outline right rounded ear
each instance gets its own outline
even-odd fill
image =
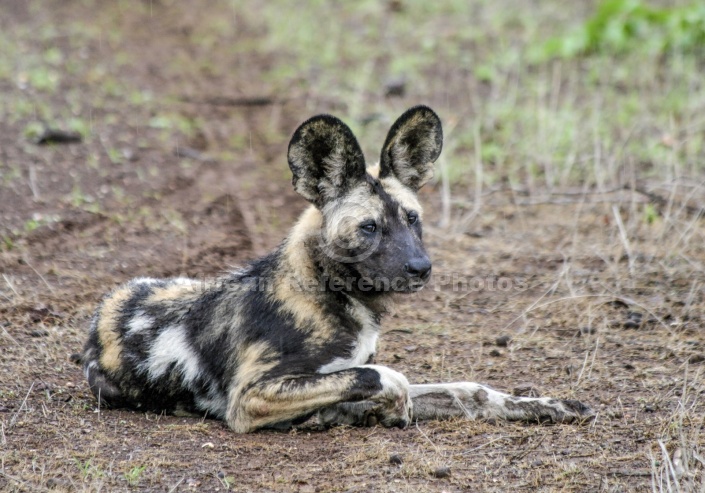
[[[436,113],[427,106],[420,105],[411,108],[401,115],[393,125],[388,134],[383,147],[380,162],[380,179],[392,174],[404,185],[415,191],[419,189],[433,177],[433,164],[441,153],[443,141],[442,123]]]
[[[288,148],[288,162],[293,175],[292,183],[297,192],[315,205],[320,208],[327,202],[343,195],[365,177],[366,167],[362,151],[350,128],[337,118],[330,115],[317,115],[306,121],[294,132]]]

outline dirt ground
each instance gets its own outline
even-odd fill
[[[300,121],[325,110],[346,118],[344,103],[294,87],[280,88],[257,78],[274,61],[238,52],[216,61],[220,68],[173,76],[169,62],[204,57],[208,47],[194,47],[188,36],[199,27],[187,17],[168,17],[145,26],[127,10],[110,18],[131,36],[116,41],[99,18],[92,27],[105,33],[74,46],[71,36],[28,37],[24,34],[90,17],[83,4],[68,2],[45,12],[18,2],[4,2],[0,29],[17,33],[23,57],[57,46],[64,52],[66,68],[75,57],[82,68],[66,72],[53,92],[34,95],[15,80],[0,79],[0,172],[0,376],[0,491],[409,491],[675,491],[678,476],[680,491],[702,491],[704,470],[705,254],[702,217],[677,203],[654,202],[657,211],[675,220],[642,221],[647,196],[618,191],[605,195],[519,195],[503,189],[485,196],[477,216],[470,206],[453,208],[451,225],[440,225],[444,188],[430,185],[421,195],[426,207],[426,243],[434,261],[434,281],[424,292],[406,297],[384,322],[377,362],[404,372],[412,382],[479,381],[502,390],[578,399],[596,409],[596,420],[580,425],[465,422],[418,423],[404,430],[376,428],[320,430],[311,422],[287,433],[267,431],[237,436],[219,421],[99,409],[71,355],[82,350],[90,315],[103,293],[134,276],[213,276],[276,247],[306,203],[292,191],[285,157],[287,140]],[[79,100],[88,102],[74,113],[89,121],[91,132],[79,143],[38,146],[22,132],[29,122],[44,119],[62,126],[63,109]],[[232,42],[243,43],[259,34],[238,23]],[[34,114],[18,115],[10,101],[32,100]],[[392,103],[394,114],[418,102],[410,95]],[[118,52],[141,56],[102,66]],[[456,197],[468,197],[464,184],[452,189]],[[384,135],[364,144],[380,146]]]

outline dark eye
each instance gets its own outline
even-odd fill
[[[414,211],[412,211],[407,214],[409,224],[413,225],[414,224],[418,221],[418,214]]]
[[[375,232],[376,230],[376,223],[373,221],[369,221],[361,224],[360,227],[365,233],[371,234]]]

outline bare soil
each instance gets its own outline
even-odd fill
[[[692,243],[684,254],[666,224],[637,224],[628,253],[620,240],[611,203],[597,203],[585,197],[577,203],[525,205],[509,192],[490,195],[465,234],[438,226],[441,188],[430,186],[421,195],[427,209],[426,241],[434,262],[434,284],[421,293],[406,297],[385,321],[378,362],[404,372],[412,382],[480,381],[502,390],[578,399],[595,408],[598,419],[578,426],[472,422],[419,423],[404,430],[376,428],[320,430],[311,422],[288,433],[267,431],[237,436],[219,421],[98,409],[78,366],[70,358],[82,349],[91,313],[103,293],[134,276],[212,276],[275,248],[306,204],[291,189],[285,154],[288,137],[299,123],[316,112],[336,111],[336,104],[314,94],[278,93],[276,98],[214,105],[213,97],[270,98],[270,88],[257,75],[271,60],[233,54],[231,78],[212,77],[203,71],[174,81],[165,63],[175,52],[200,57],[189,42],[190,18],[164,19],[145,27],[127,13],[112,20],[135,34],[118,46],[108,39],[86,43],[81,56],[89,66],[117,51],[140,55],[116,70],[116,81],[161,95],[150,102],[133,103],[120,96],[108,97],[93,105],[91,135],[79,144],[37,146],[21,134],[28,119],[0,119],[0,168],[6,178],[14,164],[22,174],[0,185],[0,235],[7,239],[0,256],[0,491],[342,491],[649,491],[677,449],[691,458],[683,484],[702,484],[703,465],[694,454],[703,448],[704,272],[705,246]],[[20,29],[90,18],[91,13],[72,3],[50,12],[26,12],[21,2],[8,3],[3,29]],[[88,77],[66,75],[56,93],[41,96],[42,103],[59,109],[78,91],[87,102],[103,94]],[[200,123],[196,132],[169,135],[148,122],[165,109]],[[643,197],[614,197],[625,222],[641,214]],[[26,97],[16,84],[0,82],[1,98]],[[258,35],[240,25],[233,43]],[[73,55],[69,39],[56,39]],[[703,221],[684,216],[697,230]],[[233,146],[232,136],[240,136],[245,145]],[[400,107],[420,102],[408,99]]]

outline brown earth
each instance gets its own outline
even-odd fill
[[[92,121],[91,135],[79,144],[37,146],[21,134],[30,117],[13,117],[6,103],[0,125],[1,188],[0,233],[6,241],[0,253],[0,489],[4,491],[122,491],[508,491],[646,491],[668,476],[668,461],[678,449],[687,458],[682,486],[703,484],[703,363],[705,359],[702,221],[682,211],[677,224],[694,226],[678,231],[665,222],[639,223],[644,198],[616,193],[599,203],[586,194],[574,202],[552,196],[528,205],[521,196],[499,192],[486,197],[480,216],[469,221],[469,233],[439,226],[442,187],[428,187],[421,196],[427,207],[427,244],[434,260],[434,284],[422,293],[405,298],[385,322],[378,361],[404,372],[412,382],[476,380],[503,390],[579,399],[595,408],[598,418],[581,426],[470,422],[420,423],[403,430],[378,428],[318,430],[313,422],[287,433],[267,431],[237,436],[218,421],[97,409],[79,367],[69,360],[85,341],[88,318],[103,293],[134,276],[211,276],[272,249],[282,239],[306,203],[292,191],[285,156],[287,140],[296,125],[315,112],[336,111],[344,118],[345,105],[295,88],[272,97],[276,88],[260,81],[257,74],[274,61],[241,53],[218,61],[230,65],[231,79],[201,71],[175,79],[163,61],[172,56],[195,60],[206,54],[188,41],[199,25],[187,16],[175,18],[167,12],[147,27],[126,12],[109,20],[133,34],[126,40],[86,41],[79,55],[67,36],[55,42],[90,67],[116,52],[141,53],[131,64],[108,66],[116,83],[160,95],[147,102],[128,102],[122,95],[104,96],[102,75],[88,71],[64,77],[56,93],[36,96],[35,103],[61,109],[80,96]],[[30,13],[21,2],[9,3],[0,28],[20,30],[65,23],[88,15],[78,3]],[[154,119],[165,111],[195,123],[196,132],[165,132]],[[619,237],[612,204],[616,204],[632,236],[628,252]],[[2,80],[0,93],[6,101],[28,97],[19,85]],[[230,42],[242,42],[258,35],[241,25]],[[502,334],[512,337],[506,346],[495,341]],[[401,108],[419,102],[408,99],[395,103]],[[468,195],[458,186],[456,197]]]

